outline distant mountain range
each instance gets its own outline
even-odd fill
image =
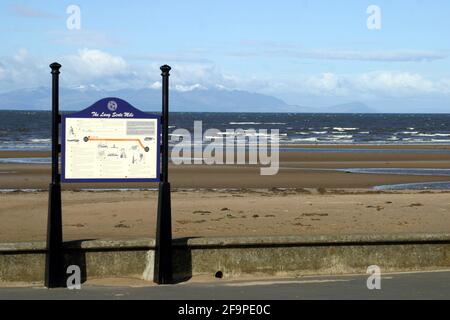
[[[368,113],[375,112],[363,103],[355,102],[322,108],[306,107],[287,104],[282,100],[272,96],[240,90],[206,89],[197,89],[183,92],[174,90],[170,91],[170,106],[172,111],[198,112],[202,111],[215,112],[308,112],[313,113],[317,112],[334,113]],[[86,108],[98,100],[107,97],[119,97],[129,102],[137,108],[147,111],[156,111],[161,109],[161,89],[125,89],[113,91],[105,91],[91,86],[75,88],[60,88],[60,102],[61,110],[78,110]],[[31,89],[16,90],[0,94],[0,110],[49,110],[51,105],[51,89],[46,87],[40,87]]]

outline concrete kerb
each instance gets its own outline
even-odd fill
[[[173,252],[174,274],[177,281],[183,281],[195,276],[219,276],[230,279],[244,277],[295,277],[307,275],[361,274],[366,272],[368,265],[378,265],[383,272],[419,271],[450,268],[450,234],[326,235],[269,237],[203,238],[189,238],[175,239],[173,243]],[[119,277],[130,277],[152,281],[153,271],[155,240],[150,238],[121,240],[114,239],[69,241],[64,244],[65,258],[66,265],[78,265],[82,271],[82,281],[89,279]],[[45,261],[45,242],[0,243],[0,283],[16,282],[39,283],[43,281]]]

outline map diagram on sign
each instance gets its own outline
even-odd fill
[[[64,171],[66,179],[156,179],[159,153],[157,119],[143,119],[135,118],[131,119],[73,118],[65,118],[65,158]]]

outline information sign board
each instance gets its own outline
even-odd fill
[[[117,98],[105,98],[86,109],[77,113],[62,116],[62,182],[156,182],[160,180],[160,117],[156,115],[150,115],[135,108],[125,101]]]

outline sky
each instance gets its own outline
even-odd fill
[[[173,90],[184,91],[217,88],[225,90],[244,90],[275,96],[292,105],[321,107],[350,102],[362,102],[380,111],[421,112],[450,111],[450,2],[446,0],[374,0],[370,1],[358,0],[295,0],[259,1],[253,0],[127,1],[38,0],[30,1],[1,0],[0,8],[0,93],[49,85],[49,64],[55,60],[62,64],[61,85],[68,87],[80,87],[89,86],[109,90],[125,88],[160,88],[160,66],[167,63],[172,66],[171,85]]]

